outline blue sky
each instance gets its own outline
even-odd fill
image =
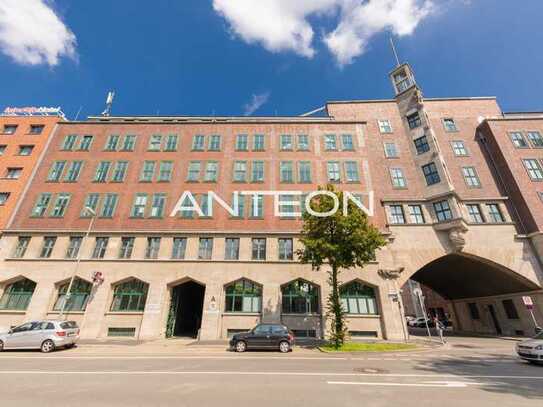
[[[378,10],[364,9],[362,0],[303,0],[291,10],[282,9],[281,0],[265,0],[273,9],[240,12],[234,8],[245,0],[54,0],[0,0],[0,106],[61,106],[71,120],[82,107],[80,118],[101,113],[107,90],[114,89],[117,94],[113,109],[115,115],[242,115],[256,96],[255,115],[297,115],[321,106],[328,100],[390,98],[392,91],[387,76],[394,63],[387,39],[392,31],[402,60],[411,62],[426,97],[497,95],[503,110],[543,110],[543,63],[541,19],[543,15],[543,1],[524,0],[520,3],[502,0],[433,0],[432,4],[417,0],[378,0],[398,9],[384,15]],[[24,55],[27,37],[32,45],[45,50],[37,55]],[[323,4],[316,12],[304,8],[306,4]],[[415,7],[410,18],[404,19],[405,7]],[[50,23],[52,9],[60,18],[54,25]],[[35,28],[41,20],[48,29],[42,32]],[[301,40],[309,28],[313,38]],[[15,19],[22,19],[26,24],[15,24]],[[294,30],[292,36],[284,34],[290,28]],[[20,8],[21,2],[34,8]],[[356,43],[362,48],[353,53]],[[336,2],[344,9],[329,5]],[[335,42],[326,42],[334,36]]]

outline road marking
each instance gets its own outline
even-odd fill
[[[241,356],[237,355],[227,356],[147,356],[81,356],[45,356],[37,355],[35,356],[1,356],[0,360],[5,359],[25,359],[56,360],[70,359],[81,360],[107,360],[114,359],[127,360],[131,359],[138,360],[143,360],[158,359],[162,360],[175,359],[182,359],[193,360],[197,359],[222,360],[233,360],[237,361],[244,360],[267,360],[271,359],[276,360],[326,360],[328,361],[333,360],[344,361],[349,360],[349,358],[341,357],[300,357],[278,356],[264,356],[260,357],[256,356]]]
[[[328,381],[327,384],[334,385],[348,385],[371,386],[380,386],[403,387],[450,387],[463,388],[467,387],[467,384],[462,382],[457,382],[423,383],[401,383],[379,382],[342,382]]]

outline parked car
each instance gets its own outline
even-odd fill
[[[295,339],[294,335],[286,326],[279,324],[259,324],[254,328],[247,332],[235,334],[230,341],[230,347],[238,352],[243,352],[250,349],[276,349],[284,353],[289,352],[293,347]]]
[[[538,363],[543,364],[543,332],[539,332],[534,338],[517,343],[516,348],[517,353],[521,359],[525,360],[531,363],[537,364]]]
[[[11,349],[39,349],[46,354],[58,348],[70,348],[74,346],[79,339],[79,328],[76,322],[72,321],[52,320],[40,320],[26,323],[11,329],[8,332],[0,333],[0,351]]]
[[[425,318],[423,317],[418,317],[416,318],[411,320],[407,322],[408,326],[411,327],[425,327]],[[430,320],[427,321],[430,323]]]

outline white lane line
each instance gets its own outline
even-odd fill
[[[155,359],[160,360],[179,359],[196,360],[200,359],[217,360],[233,360],[237,361],[244,360],[316,360],[320,361],[325,360],[329,361],[332,360],[344,361],[349,360],[349,358],[341,357],[312,357],[264,356],[260,357],[256,356],[41,356],[35,355],[37,356],[1,356],[0,360],[5,359],[15,360],[20,359],[26,359],[53,360],[57,361],[66,359],[71,360],[108,360],[112,359],[125,360],[148,360]]]
[[[468,386],[464,383],[456,382],[450,382],[446,384],[442,383],[441,384],[435,383],[436,384],[424,383],[400,383],[378,382],[354,382],[328,381],[327,384],[332,385],[347,385],[370,386],[379,386],[402,387],[447,387],[464,388]]]

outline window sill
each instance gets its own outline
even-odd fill
[[[281,313],[281,316],[296,317],[320,317],[323,316],[319,313]]]
[[[256,313],[252,312],[223,312],[222,314],[223,318],[225,316],[248,316],[252,317],[257,316],[261,316],[261,313],[257,312]]]
[[[22,315],[26,314],[26,310],[15,310],[1,309],[0,312],[0,314],[15,314]]]
[[[359,318],[364,319],[362,318],[375,319],[380,319],[382,315],[378,314],[346,314],[346,317],[349,318]]]
[[[84,315],[85,313],[85,311],[64,311],[63,314],[66,315]],[[60,311],[50,311],[46,313],[49,315],[59,315],[60,313]]]
[[[143,316],[144,315],[144,311],[109,311],[104,313],[104,315],[108,316],[110,315],[114,316],[119,315],[139,315]]]

